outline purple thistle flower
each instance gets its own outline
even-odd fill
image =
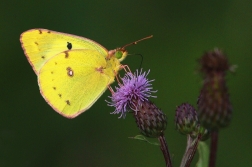
[[[130,73],[126,73],[124,77],[120,80],[122,80],[122,84],[119,84],[119,87],[115,87],[116,91],[113,93],[111,97],[108,97],[113,101],[109,102],[107,101],[108,105],[116,108],[114,112],[110,113],[113,114],[117,114],[121,113],[120,119],[121,117],[125,118],[126,114],[127,111],[131,110],[136,111],[137,105],[140,102],[147,101],[149,97],[153,97],[156,98],[156,96],[152,96],[151,93],[154,93],[158,91],[153,91],[153,90],[151,82],[155,80],[149,80],[146,78],[150,71],[150,70],[146,73],[147,72],[142,72],[142,69],[139,73],[138,69],[134,74]]]

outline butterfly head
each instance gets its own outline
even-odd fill
[[[108,53],[108,58],[113,57],[117,58],[120,62],[124,60],[126,57],[128,52],[127,51],[125,48],[116,48],[118,49],[110,50]]]

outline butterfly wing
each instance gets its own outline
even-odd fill
[[[69,118],[73,118],[77,116],[91,107],[96,100],[101,96],[106,89],[109,84],[114,78],[114,74],[112,73],[113,69],[107,69],[107,63],[104,57],[100,52],[93,50],[70,50],[61,53],[53,57],[42,66],[38,76],[38,80],[40,88],[41,93],[46,101],[59,113],[64,116]]]
[[[104,47],[97,43],[89,39],[69,34],[63,33],[58,32],[45,29],[31,29],[21,34],[20,39],[21,44],[24,51],[32,67],[37,75],[39,71],[45,63],[46,62],[51,58],[56,55],[60,53],[68,50],[81,49],[86,49],[95,50],[99,52],[101,54],[105,56],[109,53],[108,52]]]

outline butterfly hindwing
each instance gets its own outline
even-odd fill
[[[41,93],[47,102],[58,112],[66,117],[71,118],[76,117],[76,116],[90,108],[95,101],[101,96],[106,89],[110,81],[113,77],[102,70],[106,68],[107,64],[105,59],[102,54],[97,51],[93,50],[69,50],[61,53],[53,57],[48,61],[44,64],[39,73],[38,78]]]

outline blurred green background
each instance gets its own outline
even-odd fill
[[[105,101],[110,94],[108,90],[91,109],[72,120],[63,117],[54,111],[44,100],[40,94],[37,83],[37,78],[24,54],[19,41],[20,34],[28,29],[37,28],[44,28],[86,37],[98,42],[108,49],[112,49],[149,35],[153,34],[154,38],[128,48],[129,53],[140,53],[145,57],[142,66],[144,70],[152,69],[148,77],[155,80],[153,87],[158,90],[156,99],[151,99],[168,115],[168,126],[165,133],[171,154],[174,166],[179,166],[186,142],[186,136],[180,135],[175,129],[174,120],[175,108],[183,102],[188,102],[196,106],[196,102],[202,82],[197,70],[197,60],[203,53],[216,47],[222,48],[228,56],[230,63],[238,65],[237,73],[227,75],[230,96],[233,107],[233,118],[230,126],[220,131],[217,166],[227,166],[231,167],[244,166],[252,166],[252,144],[251,146],[252,133],[250,126],[252,116],[251,107],[251,86],[252,34],[252,1],[229,0],[195,1],[156,1],[134,0],[123,1],[113,0],[108,1],[64,0],[51,2],[34,0],[20,1],[14,1],[0,0],[0,22],[1,26],[0,37],[1,60],[0,71],[1,78],[0,85],[1,91],[0,110],[0,167],[50,167],[119,166],[123,167],[136,166],[152,167],[157,166],[166,166],[159,147],[127,138],[139,133],[132,115],[128,114],[126,119],[118,119],[118,115],[110,115],[114,108],[108,107]],[[129,65],[133,71],[140,66],[141,60],[140,56],[130,56],[122,63]]]

